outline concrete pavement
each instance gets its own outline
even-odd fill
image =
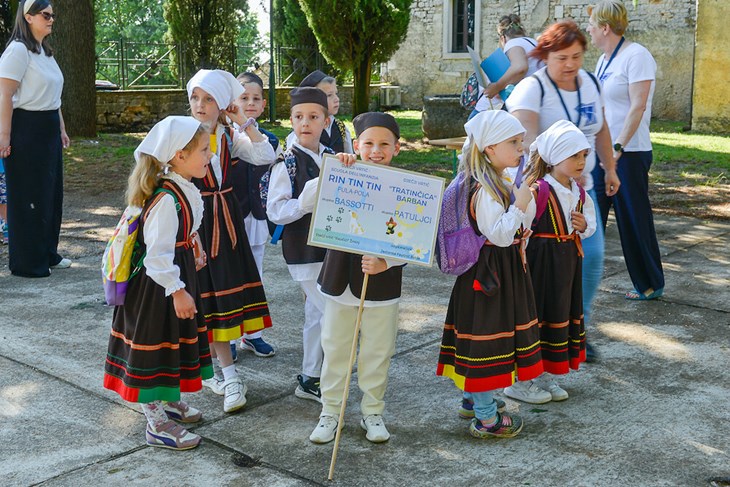
[[[730,476],[730,277],[730,224],[660,216],[656,220],[667,279],[666,296],[657,301],[636,303],[622,299],[630,285],[614,224],[607,233],[606,275],[596,302],[596,324],[589,329],[590,339],[603,355],[599,364],[587,364],[564,380],[570,400],[538,406],[507,400],[508,408],[523,414],[525,430],[515,439],[484,441],[469,437],[468,423],[457,416],[459,393],[449,380],[435,376],[438,347],[453,279],[434,269],[407,266],[396,355],[392,363],[385,418],[392,436],[387,444],[372,445],[359,427],[359,397],[355,373],[333,484],[347,486],[562,485],[710,485],[710,479]],[[223,414],[221,398],[205,391],[186,398],[204,412],[204,421],[191,429],[204,437],[201,447],[184,453],[144,447],[144,417],[137,409],[101,387],[112,310],[104,305],[98,269],[105,242],[123,207],[118,195],[88,196],[67,193],[61,252],[75,261],[72,269],[55,271],[49,279],[31,280],[9,276],[6,248],[0,254],[0,484],[66,486],[115,485],[196,485],[277,486],[326,485],[332,445],[314,445],[307,440],[320,414],[318,404],[293,396],[301,360],[302,296],[289,277],[278,247],[266,248],[265,284],[275,326],[264,335],[278,349],[274,358],[258,358],[242,352],[237,367],[249,386],[248,403],[239,414]]]

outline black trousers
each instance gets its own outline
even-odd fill
[[[12,118],[11,141],[11,156],[5,159],[8,203],[9,265],[13,275],[28,277],[45,277],[50,275],[50,266],[58,264],[62,258],[57,252],[62,214],[63,182],[62,144],[60,134],[60,119],[58,110],[44,111],[28,111],[15,108]]]
[[[605,230],[610,208],[613,207],[627,269],[636,291],[643,293],[649,289],[657,290],[663,289],[665,282],[659,247],[653,219],[653,214],[649,198],[648,175],[653,159],[651,150],[643,152],[625,152],[618,161],[617,173],[621,182],[619,192],[611,198],[605,195],[605,173],[598,163],[593,171],[594,185],[602,218],[602,225]]]

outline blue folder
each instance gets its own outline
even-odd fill
[[[480,66],[487,76],[490,81],[498,81],[510,67],[510,62],[508,58],[501,48],[497,48],[493,53],[481,62]],[[505,89],[499,92],[502,100],[506,100],[509,94]]]

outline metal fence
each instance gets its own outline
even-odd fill
[[[138,89],[167,89],[184,88],[186,82],[198,69],[192,49],[181,43],[147,42],[136,42],[123,40],[100,41],[96,42],[96,69],[97,87],[102,88],[133,90]],[[307,46],[276,46],[274,54],[274,73],[277,86],[296,86],[307,74],[316,69],[335,74],[338,71],[327,63],[316,47]],[[230,46],[218,49],[215,54],[220,63],[217,68],[225,69],[235,74],[254,68],[268,87],[269,53],[253,46]],[[379,66],[373,66],[373,82],[379,81]]]
[[[183,88],[186,82],[198,68],[195,63],[191,48],[179,43],[135,42],[123,40],[102,41],[96,42],[96,71],[97,85],[104,88],[105,81],[109,88],[116,88],[128,90],[141,89],[166,89]],[[236,74],[255,66],[258,53],[254,46],[230,46],[217,52],[217,58],[222,60],[220,68],[228,70]]]

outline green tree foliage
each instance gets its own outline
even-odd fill
[[[126,41],[139,42],[162,42],[163,36],[168,28],[163,16],[163,0],[95,0],[96,38],[101,41],[125,39]]]
[[[5,44],[6,44],[12,30],[14,22],[14,18],[17,7],[17,0],[0,0],[0,48],[4,50]]]
[[[182,64],[184,71],[183,76],[190,76],[199,68],[218,68],[232,71],[236,70],[236,46],[239,41],[254,43],[257,36],[256,17],[248,12],[248,4],[246,0],[166,0],[164,7],[164,18],[169,26],[165,36],[165,40],[182,44],[186,55]],[[242,38],[243,34],[249,38]]]
[[[273,0],[273,12],[274,40],[277,45],[284,46],[300,46],[317,47],[317,41],[313,31],[309,26],[298,0]]]
[[[300,0],[301,6],[316,37],[322,53],[327,60],[342,70],[352,70],[354,81],[353,116],[368,110],[370,82],[373,63],[386,62],[395,52],[406,36],[410,17],[410,7],[413,0]]]
[[[273,24],[275,45],[279,47],[277,63],[282,67],[282,76],[285,78],[277,81],[296,85],[309,73],[317,69],[321,69],[334,77],[340,72],[330,65],[325,66],[319,51],[317,40],[297,0],[273,0]]]

